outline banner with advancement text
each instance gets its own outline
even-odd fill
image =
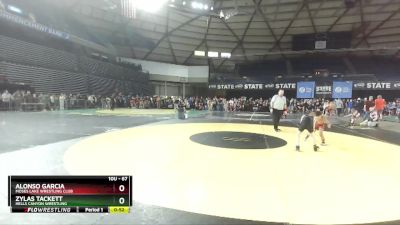
[[[297,98],[307,99],[311,99],[314,98],[315,82],[298,82],[297,85]]]
[[[336,99],[351,98],[352,98],[352,96],[353,82],[349,81],[334,81],[333,84],[332,97]]]

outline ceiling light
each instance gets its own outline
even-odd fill
[[[205,11],[206,10],[208,10],[208,5],[206,3],[204,6]]]
[[[224,18],[225,17],[223,11],[221,9],[219,16],[221,17],[219,18]]]
[[[152,12],[153,13],[158,11],[168,0],[151,0],[153,1],[145,0],[135,0],[133,4],[133,7],[138,9],[141,10],[148,12]]]
[[[199,9],[203,9],[203,5],[204,4],[194,1],[192,3],[192,8]]]
[[[231,58],[231,53],[221,52],[221,58]]]
[[[214,57],[215,58],[219,56],[219,53],[217,52],[209,51],[208,53],[208,57]]]
[[[194,51],[194,55],[197,56],[205,56],[205,51],[196,51],[198,50]]]
[[[9,5],[7,6],[8,10],[21,14],[22,14],[22,10],[19,8],[12,5]]]
[[[182,4],[185,5],[186,5],[186,1],[183,1]]]
[[[215,7],[211,6],[211,10],[214,10],[214,8]]]

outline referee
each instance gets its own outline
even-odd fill
[[[278,92],[278,94],[273,96],[273,97],[271,100],[271,110],[273,118],[274,128],[275,131],[277,132],[281,131],[278,127],[281,116],[282,118],[283,112],[287,107],[286,97],[284,95],[284,90],[280,89]]]

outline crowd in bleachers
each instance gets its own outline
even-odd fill
[[[237,98],[209,97],[188,97],[184,98],[169,96],[147,96],[132,94],[123,94],[123,92],[116,92],[110,95],[82,94],[67,94],[63,93],[59,94],[34,93],[18,90],[13,93],[9,93],[6,89],[1,95],[0,104],[2,110],[12,110],[19,111],[24,110],[23,104],[41,104],[41,110],[55,110],[78,109],[93,108],[106,109],[125,108],[148,109],[173,109],[179,104],[183,105],[186,109],[191,110],[225,111],[230,112],[246,111],[247,112],[269,112],[271,98],[249,98],[245,97]],[[301,113],[312,111],[322,111],[324,114],[332,116],[342,116],[350,114],[356,109],[364,118],[368,116],[371,110],[378,110],[380,115],[388,115],[400,117],[400,98],[387,102],[383,99],[379,100],[379,96],[376,100],[371,95],[369,98],[345,99],[297,99],[293,98],[288,100],[286,114]],[[378,101],[384,102],[383,105],[378,107]]]

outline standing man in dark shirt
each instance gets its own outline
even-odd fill
[[[364,116],[364,120],[369,118],[370,114],[370,109],[373,107],[375,107],[375,103],[373,99],[373,96],[370,96],[368,100],[365,101],[364,106],[365,115]]]
[[[362,100],[360,99],[362,98],[358,98],[355,102],[353,106],[355,110],[356,110],[362,115],[364,115],[364,104]]]

